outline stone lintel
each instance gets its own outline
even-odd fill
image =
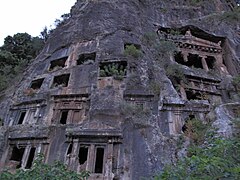
[[[80,137],[85,138],[83,137],[91,138],[89,137],[98,138],[109,138],[113,137],[118,138],[122,138],[122,132],[119,130],[75,130],[68,128],[66,131],[66,135],[67,137],[82,138]]]
[[[17,125],[13,126],[10,126],[9,129],[9,133],[8,138],[11,139],[41,139],[48,138],[51,131],[49,127],[45,126],[31,125]]]

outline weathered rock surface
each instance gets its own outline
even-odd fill
[[[215,0],[193,5],[188,1],[163,0],[78,0],[71,10],[71,17],[67,20],[52,33],[43,50],[26,71],[22,80],[12,94],[8,93],[1,103],[0,117],[4,120],[4,127],[0,131],[1,141],[0,145],[1,167],[6,167],[13,161],[21,161],[21,166],[25,168],[30,155],[30,150],[43,153],[46,158],[46,162],[50,163],[56,159],[62,160],[71,168],[77,171],[88,170],[92,173],[92,179],[139,179],[143,177],[150,177],[161,170],[168,163],[175,162],[184,151],[177,148],[178,138],[187,119],[196,118],[204,122],[209,117],[215,121],[223,135],[231,135],[231,128],[229,124],[236,116],[236,107],[239,107],[239,96],[236,89],[232,84],[231,79],[240,73],[240,56],[239,52],[240,32],[239,22],[225,20],[223,11],[231,11],[235,1]],[[180,56],[169,53],[172,49],[160,50],[166,48],[165,41],[175,44]],[[124,53],[130,44],[135,48],[133,53],[140,51],[140,55],[135,56]],[[186,82],[181,79],[184,75]]]

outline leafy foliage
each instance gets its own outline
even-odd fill
[[[190,147],[188,152],[188,156],[180,160],[174,165],[170,165],[166,167],[161,175],[155,177],[156,180],[160,180],[161,179],[166,180],[177,179],[181,180],[186,179],[192,179],[197,180],[204,179],[209,180],[216,179],[240,179],[240,160],[239,162],[240,156],[240,138],[239,133],[233,137],[228,139],[220,137],[213,133],[208,133],[211,131],[206,131],[205,135],[207,135],[204,140],[201,144],[195,143]],[[204,129],[202,125],[199,130]],[[238,129],[240,124],[238,123]]]
[[[220,17],[220,20],[227,22],[234,23],[234,22],[239,23],[240,19],[240,7],[235,7],[237,8],[233,9],[233,11],[227,11],[223,13]]]
[[[106,65],[105,66],[104,64],[103,69],[100,70],[100,77],[107,77],[112,76],[116,79],[117,79],[121,80],[125,75],[126,77],[126,67],[125,69],[123,65],[119,65],[118,63],[111,63]]]
[[[173,42],[169,41],[161,40],[160,42],[156,43],[155,47],[157,51],[160,55],[164,57],[169,56],[172,54],[173,54],[177,51],[177,47],[176,46]]]
[[[180,65],[176,64],[169,64],[166,68],[166,74],[172,81],[173,82],[177,81],[178,83],[181,79],[182,80],[185,82],[187,81],[184,74],[183,70],[182,70]]]
[[[4,45],[1,48],[1,50],[3,50],[7,51],[11,53],[19,59],[19,60],[24,59],[29,60],[33,58],[37,55],[44,45],[43,40],[38,37],[34,37],[34,38],[30,35],[26,33],[18,33],[12,36],[7,36],[4,41]]]
[[[166,167],[164,171],[161,175],[156,178],[161,179],[203,179],[240,179],[240,165],[239,161],[240,145],[239,141],[236,139],[227,140],[227,139],[214,138],[206,144],[202,148],[196,147],[189,150],[193,152],[191,156],[187,157],[180,161],[175,165]]]
[[[240,75],[236,76],[233,78],[233,85],[238,89],[240,89]]]
[[[194,144],[199,145],[204,142],[205,138],[205,135],[208,129],[209,129],[209,125],[207,123],[203,123],[201,120],[194,118],[192,119],[187,120],[186,125],[185,123],[186,128],[185,135],[190,138],[193,142]]]
[[[17,78],[19,74],[21,74],[26,67],[30,60],[36,57],[42,48],[44,44],[44,40],[38,37],[31,37],[29,34],[25,33],[18,33],[13,36],[7,36],[5,39],[4,44],[0,49],[0,91],[4,90],[10,84]]]
[[[125,55],[127,56],[131,56],[135,58],[138,58],[142,56],[142,54],[141,50],[138,49],[135,45],[131,44],[132,45],[126,45],[124,52]]]
[[[82,180],[86,179],[89,175],[89,172],[83,171],[85,172],[77,173],[75,172],[67,169],[65,165],[58,161],[55,162],[51,165],[43,163],[43,155],[38,155],[34,163],[32,168],[28,170],[18,169],[15,174],[8,171],[3,171],[0,175],[0,179],[7,180],[33,180],[31,179],[40,180],[44,180],[42,179],[51,180],[78,180]]]

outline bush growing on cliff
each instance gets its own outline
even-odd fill
[[[220,20],[228,22],[235,23],[233,22],[239,23],[240,19],[240,7],[236,7],[238,8],[233,9],[233,11],[227,11],[223,13],[220,17]]]
[[[206,136],[205,141],[200,145],[193,144],[189,149],[187,157],[180,160],[174,165],[170,165],[164,168],[163,173],[160,175],[155,177],[155,180],[172,180],[179,179],[177,180],[194,179],[214,180],[225,179],[240,179],[240,136],[238,132],[231,138],[225,138],[219,137],[215,134],[208,131],[208,136]],[[235,126],[239,128],[239,118],[238,122]]]
[[[137,48],[137,47],[132,44],[130,45],[126,45],[124,52],[124,55],[129,56],[131,56],[135,58],[138,58],[142,56],[142,54],[141,50]]]
[[[240,164],[239,160],[240,146],[239,140],[235,139],[228,140],[228,139],[213,138],[213,139],[202,147],[197,147],[190,149],[191,155],[181,160],[175,165],[170,166],[166,167],[161,175],[156,177],[156,179],[170,180],[173,179],[204,179],[208,180],[213,179],[217,180],[218,179],[240,179]]]
[[[173,54],[177,51],[177,47],[176,46],[173,42],[169,41],[161,40],[160,42],[155,45],[155,47],[158,53],[164,56],[167,56],[165,55],[169,56]]]
[[[83,180],[87,179],[88,176],[89,178],[89,172],[83,171],[85,172],[77,173],[68,169],[65,165],[58,161],[54,162],[55,163],[51,165],[43,163],[43,155],[38,155],[34,163],[32,168],[28,170],[18,169],[15,174],[8,171],[4,171],[0,173],[0,179],[3,180],[34,180],[32,179],[41,180]]]
[[[238,89],[240,89],[240,75],[236,76],[233,78],[233,85]]]
[[[170,64],[166,66],[166,75],[173,81],[175,81],[180,82],[181,80],[185,82],[187,81],[187,80],[181,67],[179,64]]]

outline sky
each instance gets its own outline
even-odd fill
[[[60,19],[62,14],[69,13],[71,8],[77,0],[0,0],[0,46],[2,46],[4,42],[4,38],[9,35],[12,36],[17,33],[27,33],[34,37],[39,35],[46,25],[49,29],[54,23],[55,19]]]

